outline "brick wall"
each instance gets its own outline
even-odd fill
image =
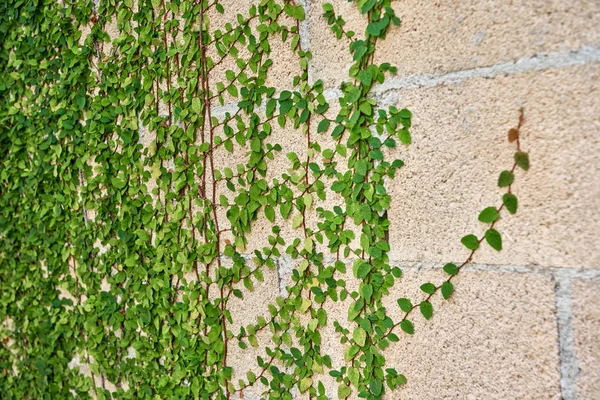
[[[388,362],[408,376],[408,385],[388,398],[417,399],[600,399],[600,218],[596,215],[600,202],[600,29],[600,3],[591,1],[426,1],[412,0],[393,3],[403,23],[379,44],[376,60],[396,63],[399,73],[373,92],[380,104],[407,107],[413,112],[413,145],[397,150],[406,165],[392,184],[391,232],[392,260],[404,269],[404,277],[391,297],[419,296],[418,286],[425,281],[441,282],[445,262],[464,260],[466,253],[459,240],[466,233],[482,234],[485,226],[476,220],[478,211],[499,201],[501,193],[496,186],[496,175],[511,162],[514,149],[506,143],[506,132],[517,123],[519,107],[525,107],[522,145],[530,154],[532,167],[528,173],[518,172],[516,188],[521,207],[516,216],[504,217],[498,226],[506,241],[501,254],[485,247],[455,281],[456,293],[449,302],[436,301],[433,320],[415,319],[416,333],[411,337],[404,336],[388,352]],[[340,93],[337,87],[346,76],[352,61],[345,42],[336,42],[321,16],[322,1],[306,1],[307,19],[301,25],[302,43],[312,51],[311,80],[323,79],[332,106]],[[278,270],[234,312],[250,322],[249,312],[265,306],[284,290],[286,272],[295,266],[293,260],[282,258]],[[364,22],[352,3],[333,1],[336,10],[346,19],[348,28],[363,32]],[[274,58],[277,77],[281,83],[294,74],[284,45]],[[324,350],[341,366],[343,350],[333,330],[324,336]],[[346,305],[337,305],[330,311],[331,319],[345,321]],[[232,357],[242,366],[254,360],[255,355],[242,352]],[[286,139],[289,147],[303,153],[301,139]],[[217,115],[236,107],[228,105],[214,109]],[[333,398],[336,386],[331,380],[327,391]]]

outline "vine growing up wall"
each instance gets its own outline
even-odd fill
[[[0,110],[0,320],[0,388],[4,398],[240,398],[254,387],[263,399],[350,397],[376,399],[406,383],[411,367],[386,365],[386,350],[404,334],[414,334],[413,313],[420,312],[427,320],[433,316],[432,297],[439,293],[446,300],[454,293],[453,281],[484,241],[498,251],[503,245],[496,225],[502,211],[517,212],[517,199],[511,190],[516,168],[529,169],[528,155],[521,150],[519,132],[524,115],[508,136],[517,147],[512,169],[500,172],[498,186],[507,189],[500,204],[482,210],[478,220],[490,225],[480,237],[470,233],[461,239],[466,249],[464,262],[445,264],[446,281],[422,284],[423,299],[396,299],[403,316],[393,320],[383,303],[403,272],[389,262],[389,185],[404,164],[393,156],[410,143],[411,112],[403,108],[381,108],[368,93],[397,70],[395,66],[373,62],[377,45],[400,20],[388,0],[361,0],[354,3],[365,20],[366,31],[353,34],[330,4],[324,4],[322,22],[331,26],[332,40],[346,41],[353,61],[339,98],[329,107],[322,82],[309,79],[311,54],[300,41],[300,24],[305,18],[304,6],[291,0],[263,0],[235,13],[236,4],[214,0],[101,0],[16,0],[0,4],[0,93],[3,101]],[[285,254],[296,261],[284,293],[253,324],[242,326],[233,317],[232,304],[248,295]],[[283,88],[269,76],[277,66],[274,48],[290,51],[299,62],[290,88]],[[322,346],[326,327],[334,327],[336,340],[344,344],[344,366],[335,366]],[[233,369],[232,347],[263,349],[255,364]],[[335,320],[328,311],[335,302],[347,303],[347,319]],[[269,233],[257,238],[256,224],[271,226]],[[322,382],[328,375],[338,382],[333,391]],[[217,115],[213,111],[228,103],[236,106]],[[346,280],[351,271],[355,289]]]

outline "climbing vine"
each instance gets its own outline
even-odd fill
[[[517,212],[517,197],[511,192],[517,166],[527,171],[530,161],[519,145],[522,114],[508,138],[517,148],[512,169],[500,172],[498,186],[506,189],[501,205],[482,210],[478,219],[489,225],[483,236],[467,235],[461,239],[467,251],[464,262],[445,264],[446,281],[422,284],[423,299],[394,299],[403,316],[394,321],[383,304],[403,272],[389,261],[389,184],[404,164],[393,156],[410,143],[411,112],[403,108],[381,108],[369,93],[397,70],[393,65],[373,61],[377,45],[400,20],[387,0],[361,0],[354,3],[365,20],[366,31],[354,35],[329,3],[323,5],[323,23],[330,25],[333,40],[346,41],[353,63],[332,107],[321,82],[310,78],[311,55],[299,36],[305,8],[293,0],[263,0],[236,14],[226,8],[235,6],[218,0],[100,0],[14,0],[0,4],[0,97],[0,286],[0,388],[4,398],[239,398],[254,387],[261,398],[290,399],[299,391],[309,398],[350,397],[376,399],[406,383],[411,372],[386,364],[385,350],[415,329],[410,317],[418,310],[427,320],[433,316],[432,297],[439,293],[446,300],[454,293],[453,281],[483,242],[500,251],[503,243],[496,225],[502,211]],[[294,266],[278,298],[245,327],[234,319],[234,308],[286,259]],[[270,79],[275,51],[290,51],[299,62],[289,89]],[[335,366],[324,348],[322,332],[330,326],[344,349],[344,366]],[[262,348],[255,365],[232,368],[232,349]],[[347,320],[333,320],[327,309],[336,302],[347,304]],[[337,381],[337,393],[326,393],[325,376]],[[256,226],[269,226],[268,234],[257,234]],[[301,146],[290,137],[301,137]]]

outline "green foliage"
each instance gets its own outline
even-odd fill
[[[389,0],[355,2],[367,25],[359,39],[329,3],[323,5],[323,17],[337,39],[348,40],[353,63],[342,86],[337,114],[331,116],[320,80],[310,84],[307,71],[312,55],[299,38],[299,23],[306,18],[303,6],[286,0],[263,0],[234,16],[218,1],[145,1],[24,0],[0,3],[0,130],[0,336],[0,390],[5,398],[230,398],[255,385],[266,399],[290,399],[293,387],[312,398],[327,398],[321,375],[328,373],[338,381],[337,396],[377,399],[407,382],[405,376],[386,364],[385,349],[416,329],[409,318],[416,307],[427,320],[433,317],[434,294],[449,300],[455,288],[452,282],[484,239],[497,251],[503,247],[496,225],[503,207],[515,214],[518,200],[511,192],[516,166],[528,170],[529,158],[519,147],[519,126],[508,135],[518,145],[512,170],[500,173],[499,187],[507,187],[502,206],[483,209],[478,220],[490,225],[481,239],[471,234],[461,239],[469,254],[460,266],[448,262],[443,269],[450,276],[440,284],[421,284],[423,299],[397,299],[401,315],[395,322],[383,303],[403,271],[389,262],[389,185],[404,162],[390,157],[398,146],[411,144],[412,113],[406,108],[380,108],[369,92],[397,70],[395,66],[374,63],[375,47],[399,21]],[[235,315],[235,303],[245,300],[286,255],[296,263],[285,291],[255,322],[242,327]],[[299,61],[292,89],[268,86],[275,41],[289,45]],[[324,353],[322,329],[331,323],[344,346],[344,367],[332,369],[332,356]],[[228,355],[234,347],[260,349],[261,357],[245,371],[233,371]],[[302,157],[278,143],[285,128],[306,137],[306,151]],[[348,321],[335,321],[328,313],[332,302],[349,300]],[[259,247],[250,249],[253,227],[258,220],[271,224]],[[353,259],[352,274],[359,282],[358,291],[350,291],[345,280],[347,259]],[[270,167],[279,153],[288,155],[284,173]],[[214,107],[228,103],[236,110],[213,116]],[[296,237],[284,239],[283,227],[293,229]]]

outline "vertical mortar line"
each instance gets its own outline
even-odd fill
[[[281,295],[282,295],[282,290],[283,284],[280,269],[280,258],[282,257],[277,257],[275,260],[276,272],[277,276],[278,294]]]
[[[565,272],[560,271],[553,274],[555,285],[556,311],[558,335],[560,370],[560,382],[562,399],[567,400],[577,400],[577,379],[580,371],[578,366],[574,343],[572,305],[572,292],[571,288],[572,278]]]

